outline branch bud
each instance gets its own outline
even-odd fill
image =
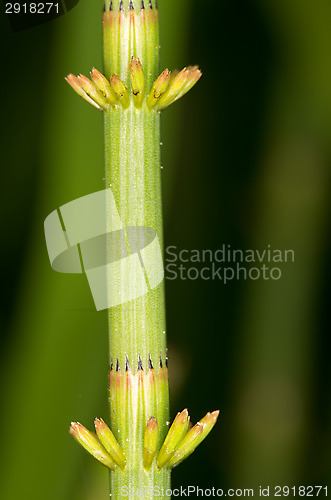
[[[90,73],[92,80],[95,86],[104,96],[111,105],[113,105],[117,102],[117,98],[116,95],[111,86],[110,83],[103,74],[100,73],[97,69],[93,68],[92,69]]]
[[[205,417],[189,430],[177,448],[175,452],[168,462],[169,467],[173,467],[178,465],[193,452],[197,447],[207,436],[210,432],[214,426],[217,420],[220,411],[215,411],[212,413],[207,413]]]
[[[130,64],[130,69],[131,81],[133,96],[134,103],[137,108],[141,107],[144,98],[145,90],[145,81],[143,69],[140,60],[132,57]]]
[[[197,82],[200,78],[202,74],[196,65],[192,67],[185,68],[181,71],[171,80],[166,92],[162,95],[160,99],[157,103],[157,105],[160,110],[163,109],[171,104],[187,93]]]
[[[72,422],[70,428],[70,432],[77,441],[96,459],[111,470],[115,470],[115,463],[100,442],[95,434],[92,433],[81,424],[77,422]]]
[[[128,91],[126,87],[122,81],[118,76],[114,74],[111,79],[110,81],[112,88],[114,91],[117,97],[123,108],[123,109],[127,109],[129,107],[130,103],[130,99]]]
[[[178,446],[183,439],[187,432],[189,424],[190,418],[187,409],[186,409],[178,413],[172,424],[170,428],[157,458],[157,464],[160,469],[169,461]]]
[[[125,457],[121,448],[115,437],[110,429],[102,419],[96,418],[94,422],[95,427],[97,435],[101,443],[104,447],[113,460],[119,467],[123,469],[125,465],[126,461]]]
[[[157,78],[152,87],[152,89],[147,99],[147,105],[149,109],[151,109],[156,106],[160,97],[161,97],[168,87],[171,75],[171,72],[167,69],[165,69],[158,78]]]
[[[103,108],[98,105],[93,99],[88,96],[86,92],[82,89],[81,85],[77,77],[72,74],[68,74],[66,78],[65,79],[77,94],[90,104],[100,111],[104,110],[103,109]]]
[[[92,81],[83,75],[79,74],[77,78],[81,87],[91,99],[93,99],[99,106],[105,110],[108,108],[108,103],[105,97],[95,86],[92,82]]]
[[[147,423],[144,438],[143,462],[144,468],[147,470],[149,470],[151,466],[157,450],[158,439],[159,435],[158,422],[154,417],[151,417]]]

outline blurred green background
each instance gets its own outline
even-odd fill
[[[166,246],[173,245],[181,249],[217,249],[227,244],[240,249],[294,249],[296,263],[281,265],[283,276],[279,281],[256,281],[182,280],[166,281],[171,388],[171,415],[188,406],[194,422],[210,410],[221,409],[221,418],[211,437],[173,473],[173,487],[193,485],[208,488],[255,488],[270,486],[328,485],[331,466],[330,327],[330,270],[331,62],[331,3],[327,0],[249,0],[206,2],[195,0],[160,0],[162,69],[198,63],[205,74],[194,90],[184,99],[163,113],[162,139],[165,234]],[[91,427],[94,416],[107,416],[107,382],[108,362],[106,312],[96,313],[86,279],[81,275],[59,275],[50,268],[43,233],[43,221],[49,213],[66,202],[103,188],[103,155],[102,116],[75,96],[63,78],[69,72],[86,74],[93,65],[101,69],[101,1],[80,0],[79,5],[61,18],[29,30],[13,33],[2,9],[0,19],[3,74],[1,80],[2,107],[1,136],[2,221],[1,386],[0,497],[6,500],[107,500],[108,473],[90,458],[68,435],[69,422],[76,419]]]

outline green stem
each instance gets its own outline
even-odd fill
[[[140,228],[135,241],[141,251],[136,255],[146,268],[138,267],[148,290],[137,298],[122,303],[109,309],[109,332],[110,354],[113,365],[110,378],[111,422],[112,429],[126,456],[126,468],[111,473],[111,497],[118,499],[122,495],[130,499],[138,498],[137,490],[142,490],[145,498],[153,498],[152,488],[157,487],[166,489],[170,487],[170,470],[166,467],[159,471],[154,462],[150,470],[146,471],[143,466],[143,437],[147,422],[151,416],[157,419],[159,427],[159,446],[163,441],[167,431],[167,422],[169,418],[169,403],[167,382],[164,291],[163,282],[156,287],[153,278],[162,268],[157,243],[162,247],[163,236],[162,223],[160,147],[160,117],[158,111],[148,110],[145,101],[141,109],[137,109],[132,102],[126,111],[121,106],[111,107],[105,114],[105,171],[106,189],[111,188],[126,235],[126,244],[132,256],[136,251],[132,248],[132,229]],[[157,13],[155,8],[141,11],[141,2],[134,1],[135,11],[129,11],[129,2],[124,2],[123,11],[119,11],[118,2],[113,2],[113,11],[105,13],[104,32],[105,72],[108,79],[114,71],[123,81],[129,88],[129,63],[132,56],[139,57],[143,65],[148,87],[157,76],[158,48]],[[140,289],[135,271],[127,277],[127,271],[123,266],[117,278],[121,284],[121,297],[129,297]],[[155,245],[149,255],[143,254],[147,235],[151,235]],[[132,494],[127,495],[129,486]]]
[[[119,107],[105,113],[106,188],[111,188],[122,223],[126,227],[151,228],[155,230],[159,241],[162,246],[161,180],[160,175],[160,147],[159,114],[154,111],[150,112],[144,107],[138,111],[132,104],[126,111]],[[166,348],[165,331],[164,290],[162,284],[135,300],[129,301],[109,309],[110,349],[112,359],[118,359],[121,367],[125,367],[126,357],[136,366],[140,354],[144,367],[148,367],[149,355],[155,364],[161,355],[164,361]],[[135,280],[128,281],[123,279],[123,296],[131,296],[137,286]],[[159,267],[158,254],[149,263]]]

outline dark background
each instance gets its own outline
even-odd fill
[[[283,277],[278,281],[235,280],[225,285],[221,280],[166,280],[169,362],[171,382],[171,417],[187,406],[194,422],[210,410],[221,409],[220,419],[208,441],[173,473],[173,486],[196,485],[207,488],[255,488],[273,486],[327,485],[330,478],[330,273],[331,59],[331,3],[325,0],[247,0],[211,2],[160,0],[162,67],[176,68],[198,63],[205,75],[189,95],[163,113],[162,129],[165,242],[181,249],[219,249],[224,244],[240,249],[294,249],[296,262],[280,265]],[[96,313],[85,277],[56,274],[50,267],[43,235],[43,221],[49,213],[66,202],[103,188],[102,116],[75,96],[63,79],[68,72],[87,74],[92,66],[101,69],[101,2],[81,0],[75,8],[56,20],[15,34],[2,10],[0,20],[2,67],[1,89],[2,271],[1,320],[1,396],[0,493],[5,500],[94,500],[108,499],[107,472],[84,453],[67,433],[70,420],[79,420],[91,427],[95,415],[107,416],[107,387],[108,355],[105,312]]]

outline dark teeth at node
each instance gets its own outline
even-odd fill
[[[152,361],[150,356],[149,355],[148,366],[149,364],[149,369],[152,370],[153,370],[153,366]]]

